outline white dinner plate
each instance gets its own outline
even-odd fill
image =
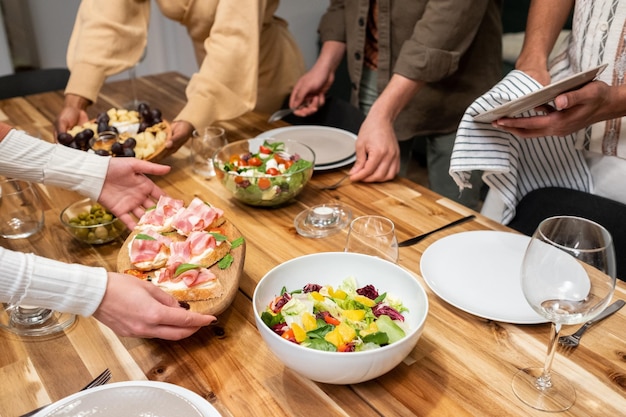
[[[606,68],[607,64],[602,65],[570,76],[564,79],[544,87],[538,90],[501,105],[490,110],[480,113],[473,117],[475,121],[484,122],[491,122],[503,117],[512,117],[550,102],[559,95],[570,90],[576,89],[593,80]]]
[[[207,401],[193,392],[177,385],[155,381],[130,381],[109,384],[79,392],[65,398],[47,407],[35,416],[40,417],[74,417],[85,416],[128,417],[221,417],[220,413]]]
[[[259,138],[274,138],[280,140],[284,140],[291,139],[302,143],[312,148],[315,154],[315,170],[326,170],[338,168],[352,163],[356,160],[355,151],[355,143],[357,136],[351,132],[336,128],[324,126],[310,125],[301,125],[297,126],[288,126],[267,131],[256,137]]]
[[[434,293],[448,303],[471,314],[491,320],[520,324],[529,324],[544,323],[548,321],[534,311],[527,302],[522,292],[520,280],[520,270],[522,259],[530,238],[524,235],[497,231],[471,231],[452,234],[436,241],[425,250],[422,256],[420,266],[423,278]]]

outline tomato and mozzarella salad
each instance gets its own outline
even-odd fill
[[[377,289],[370,284],[358,289],[355,277],[347,277],[336,289],[329,285],[307,284],[301,289],[289,292],[283,287],[281,294],[272,300],[261,315],[262,321],[276,333],[285,339],[303,346],[319,350],[335,352],[349,352],[376,349],[395,342],[405,337],[409,330],[403,314],[407,311],[401,301],[386,293],[379,294]]]
[[[313,168],[313,162],[303,159],[297,154],[290,154],[285,151],[285,146],[283,142],[272,142],[264,141],[257,153],[249,152],[231,155],[228,161],[221,162],[220,167],[226,174],[223,180],[226,187],[235,193],[245,201],[252,203],[284,198],[288,199],[297,191],[303,187],[309,175],[308,171]]]

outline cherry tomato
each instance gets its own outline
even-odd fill
[[[248,164],[251,166],[261,166],[262,164],[262,162],[260,158],[256,157],[252,157],[248,159]]]
[[[276,154],[275,153],[274,158],[278,164],[283,164],[287,161],[278,154]]]
[[[272,153],[272,150],[269,148],[265,146],[261,145],[259,149],[259,153],[270,154]]]
[[[240,184],[244,182],[245,180],[246,182],[246,178],[245,178],[241,176],[236,176],[234,181],[235,181],[236,184]]]
[[[269,179],[264,177],[260,177],[257,183],[259,189],[264,190],[268,189],[271,187],[271,183]]]
[[[294,162],[291,160],[286,160],[284,163],[285,170],[286,169],[290,169],[288,168],[292,166]]]
[[[280,171],[278,169],[274,168],[271,168],[267,169],[266,173],[273,176],[280,175]]]

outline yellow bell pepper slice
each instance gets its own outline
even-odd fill
[[[302,313],[302,321],[305,331],[309,331],[313,330],[317,328],[317,322],[315,316],[307,312]]]
[[[364,319],[366,312],[365,310],[343,310],[342,312],[342,316],[347,319],[353,321],[360,321]]]
[[[372,307],[376,305],[376,302],[373,300],[367,297],[358,294],[354,296],[355,301],[356,301],[362,304],[367,307]]]
[[[334,346],[338,346],[342,344],[343,343],[342,336],[337,327],[324,336],[325,340],[334,345]]]
[[[307,336],[305,331],[301,326],[294,322],[290,326],[293,331],[294,335],[295,338],[298,343],[300,343],[305,340]]]

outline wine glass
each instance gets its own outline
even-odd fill
[[[141,56],[138,62],[130,68],[128,70],[129,79],[132,97],[132,100],[124,104],[125,109],[137,110],[141,101],[137,98],[136,83],[136,79],[137,77],[136,72],[137,68],[144,60],[147,54],[147,46],[143,51]]]
[[[368,215],[355,218],[351,222],[344,250],[346,252],[352,252],[361,253],[378,257],[392,262],[397,264],[398,258],[398,250],[397,239],[395,233],[395,225],[391,220],[382,216],[372,215]]]
[[[31,237],[42,229],[44,222],[44,213],[41,201],[34,187],[29,182],[13,179],[0,180],[0,237],[7,239],[22,239]],[[49,309],[34,306],[20,305],[12,303],[5,303],[4,308],[5,314],[0,314],[0,327],[13,333],[26,336],[49,335],[66,328],[74,322],[76,316],[69,314],[56,312]]]
[[[192,134],[190,160],[193,172],[207,178],[211,178],[216,175],[213,160],[214,154],[222,147],[228,144],[224,129],[220,127],[210,126],[202,129],[194,130]]]
[[[552,371],[551,367],[557,345],[561,325],[586,322],[602,311],[612,298],[616,281],[615,254],[611,235],[603,226],[586,219],[569,216],[557,216],[543,220],[534,233],[526,250],[521,267],[521,285],[525,297],[532,308],[552,323],[549,346],[543,368],[538,367],[522,369],[513,376],[512,387],[515,395],[526,404],[538,410],[554,412],[565,411],[575,403],[576,394],[573,385],[564,377]]]

